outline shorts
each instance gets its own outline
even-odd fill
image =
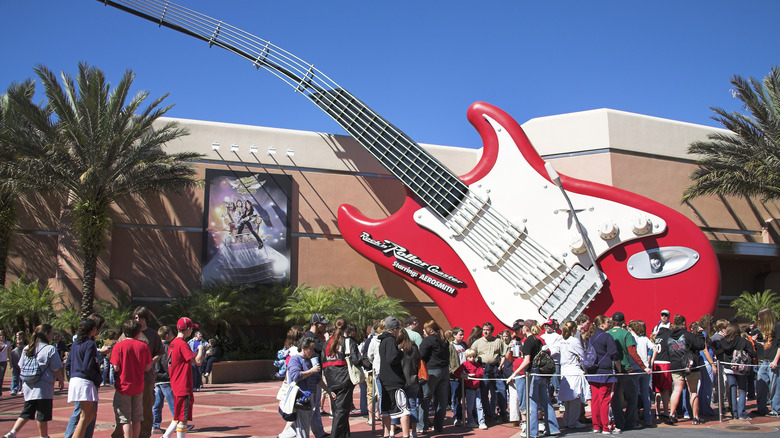
[[[392,419],[399,418],[410,415],[411,413],[406,394],[404,389],[393,389],[389,390],[383,387],[382,400],[382,404],[381,408],[382,416],[388,416]]]
[[[179,422],[192,421],[193,417],[192,415],[194,402],[194,396],[191,394],[187,396],[178,396],[174,395],[174,413],[173,420]]]
[[[671,369],[671,364],[667,362],[665,363],[659,363],[657,362],[653,364],[653,369],[652,382],[654,391],[658,393],[663,392],[672,392],[672,373],[668,371]]]
[[[700,379],[700,372],[697,370],[690,373],[686,374],[678,372],[672,372],[672,378],[674,382],[681,381],[687,381],[689,387],[697,387]]]
[[[118,391],[116,391],[113,400],[113,405],[116,416],[118,420],[119,424],[139,423],[143,421],[144,417],[143,404],[143,394],[141,394],[130,396],[122,394]]]
[[[39,422],[47,422],[52,420],[53,403],[53,399],[37,399],[33,400],[28,400],[24,402],[23,409],[18,418],[22,418],[30,420],[35,420]]]

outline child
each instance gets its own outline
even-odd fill
[[[115,392],[113,402],[117,424],[121,424],[123,432],[125,438],[138,438],[144,414],[143,405],[144,373],[151,369],[152,363],[151,353],[147,344],[139,340],[141,333],[141,324],[133,319],[123,323],[123,333],[126,339],[114,345],[112,353],[111,361],[115,374]]]
[[[168,351],[169,361],[169,375],[174,398],[174,418],[162,437],[169,438],[176,432],[176,438],[185,438],[187,429],[187,422],[192,420],[192,410],[194,402],[193,379],[193,369],[192,364],[199,367],[202,361],[204,346],[202,342],[197,348],[197,355],[193,352],[185,341],[186,338],[192,335],[193,329],[199,328],[190,318],[182,317],[177,321],[177,337],[171,341]]]
[[[482,378],[484,373],[482,368],[476,361],[476,352],[470,348],[465,354],[466,359],[453,373],[455,377],[462,377],[464,380],[467,408],[467,427],[477,427],[472,415],[476,404],[477,417],[480,429],[487,429],[485,422],[481,399],[479,386],[481,381],[472,379]]]
[[[62,390],[64,386],[64,379],[62,363],[55,347],[50,344],[51,340],[52,326],[48,324],[40,324],[35,330],[30,343],[24,350],[19,364],[22,369],[27,369],[28,362],[37,360],[40,376],[36,381],[23,379],[22,389],[25,402],[22,410],[11,431],[2,438],[15,438],[19,430],[30,420],[36,420],[40,437],[48,437],[48,423],[52,418],[55,377],[59,382],[59,389]]]

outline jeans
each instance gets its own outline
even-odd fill
[[[293,422],[291,427],[277,436],[280,438],[308,438],[312,423],[313,411],[296,411],[296,420]]]
[[[617,375],[618,382],[615,386],[613,397],[611,401],[612,411],[615,422],[615,426],[619,429],[628,430],[634,427],[637,415],[637,403],[638,399],[637,392],[637,384],[633,376],[627,375]],[[622,404],[623,400],[626,404],[625,411],[623,411]]]
[[[22,384],[20,376],[20,369],[17,367],[12,367],[12,379],[10,389],[11,393],[22,393]]]
[[[498,409],[499,416],[504,417],[507,415],[507,387],[506,380],[503,379],[495,381],[496,387],[496,402]],[[500,372],[496,374],[496,377],[501,378],[502,374]]]
[[[367,381],[364,381],[359,384],[359,404],[360,412],[362,416],[368,415],[369,411],[368,412],[367,391]]]
[[[551,376],[550,381],[550,389],[549,391],[551,401],[554,395],[557,395],[560,387],[560,381],[561,367],[559,363],[556,363],[555,368],[555,375]]]
[[[646,426],[653,423],[652,409],[651,388],[650,386],[652,375],[646,374],[643,374],[635,376],[638,387],[639,398],[643,412],[642,418]],[[634,372],[642,372],[638,370]]]
[[[462,383],[460,379],[450,380],[451,400],[451,404],[453,412],[453,419],[456,421],[463,421],[462,415],[461,394],[462,390],[461,387]]]
[[[481,396],[479,389],[466,388],[466,404],[467,410],[466,414],[468,419],[467,424],[473,426],[474,424],[481,424],[485,423],[484,413],[482,405]],[[476,408],[477,422],[475,423],[473,416]]]
[[[695,416],[713,416],[717,414],[714,411],[711,406],[713,387],[712,372],[712,366],[705,361],[705,368],[701,370],[698,390],[699,404],[699,413]]]
[[[110,358],[104,357],[103,364],[103,371],[102,375],[103,377],[103,384],[105,385],[109,384],[113,387],[115,382],[114,375],[110,362]]]
[[[747,382],[748,378],[746,375],[730,374],[726,374],[727,384],[729,389],[730,399],[730,407],[734,419],[741,418],[748,418],[748,415],[745,409],[747,392]]]
[[[496,418],[497,398],[497,381],[495,380],[480,381],[480,392],[482,400],[483,409],[487,418]],[[495,379],[501,376],[497,365],[486,365],[488,364],[482,366],[484,371],[483,377],[487,379]]]
[[[771,368],[768,370],[769,374],[769,395],[770,405],[773,410],[780,412],[780,367],[778,367],[773,370]]]
[[[160,427],[162,419],[162,411],[163,405],[167,402],[172,418],[174,414],[174,396],[169,382],[155,384],[155,401],[153,407],[153,427]]]
[[[419,388],[416,384],[411,392],[407,389],[405,392],[407,397],[407,403],[409,407],[410,411],[410,424],[414,425],[419,422],[418,415],[419,397],[418,399],[419,392]]]
[[[80,402],[76,401],[74,406],[74,410],[69,420],[65,431],[64,438],[71,438],[73,435],[81,414]],[[85,431],[84,438],[92,438],[95,428],[96,420],[93,420],[88,426]]]
[[[557,422],[555,410],[549,400],[549,377],[534,376],[532,382],[530,397],[530,417],[528,420],[528,425],[530,436],[535,437],[538,433],[538,417],[537,413],[540,405],[543,409],[543,420],[546,424],[546,430],[549,434],[554,435],[560,434],[560,430]]]
[[[193,364],[192,366],[193,368],[193,388],[195,389],[199,389],[203,386],[201,369],[200,367]]]
[[[433,399],[434,413],[434,418],[433,427],[435,431],[441,431],[444,426],[444,421],[446,414],[449,384],[449,368],[433,368],[428,370],[429,376],[429,380],[423,387],[423,399],[420,407],[422,413],[418,425],[418,431],[422,428],[429,428],[428,413]]]

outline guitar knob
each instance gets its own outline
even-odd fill
[[[609,240],[613,238],[618,234],[619,230],[618,226],[612,221],[605,221],[600,224],[599,229],[598,227],[600,236],[603,240]]]
[[[573,254],[578,255],[582,254],[586,252],[586,247],[584,241],[580,235],[574,235],[571,239],[569,245],[570,249]]]
[[[643,215],[638,215],[640,216],[635,216],[632,220],[633,233],[639,236],[644,235],[650,232],[652,227],[652,223],[651,223],[650,219]]]

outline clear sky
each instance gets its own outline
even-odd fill
[[[425,0],[410,1],[177,0],[179,4],[241,28],[308,61],[420,143],[480,148],[481,141],[464,116],[472,101],[487,101],[505,110],[522,124],[532,118],[593,109],[606,108],[713,126],[711,106],[740,111],[739,102],[731,97],[729,78],[734,74],[763,78],[780,60],[780,40],[776,18],[780,17],[780,0],[637,1]],[[75,74],[80,60],[103,69],[111,82],[117,82],[126,68],[135,71],[134,91],[149,90],[153,98],[170,92],[166,102],[176,104],[168,116],[214,121],[336,133],[344,133],[339,126],[315,106],[265,70],[255,70],[248,61],[223,50],[91,0],[0,0],[3,40],[0,46],[0,88],[34,75],[33,67],[40,62],[55,70]]]

